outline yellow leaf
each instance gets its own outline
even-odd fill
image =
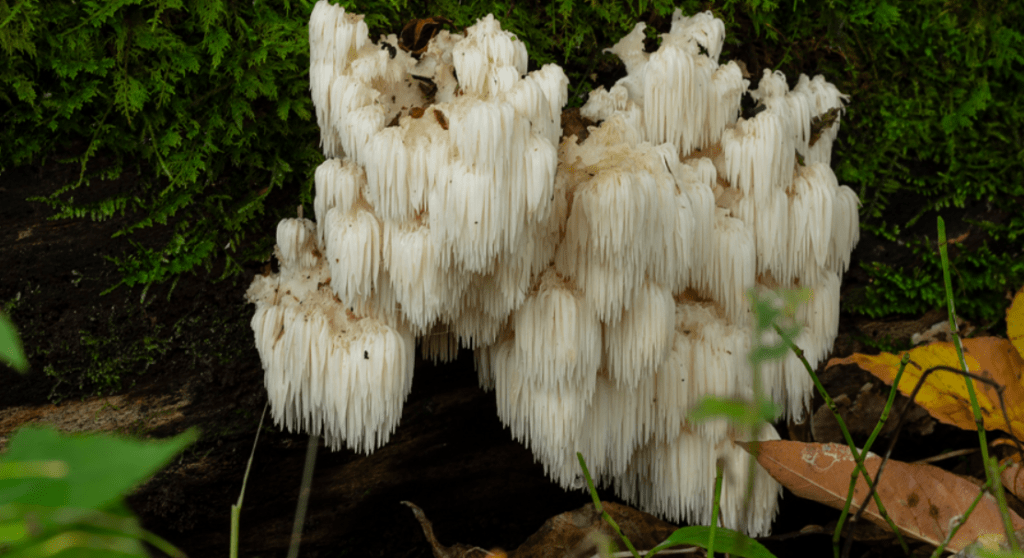
[[[1010,341],[1016,349],[1019,354],[1024,355],[1024,287],[1022,287],[1015,296],[1011,305],[1007,310],[1006,318],[1007,326],[1007,334]]]
[[[1010,421],[1008,425],[1000,408],[996,387],[974,380],[975,389],[985,428],[989,430],[1003,430],[1020,438],[1024,437],[1024,386],[1021,381],[1021,375],[1024,370],[1024,360],[1009,341],[992,336],[963,340],[966,361],[970,372],[993,381],[1005,388],[1003,395]],[[970,430],[976,430],[967,389],[962,375],[947,371],[935,371],[928,375],[915,400],[934,417],[942,422]],[[939,365],[961,369],[953,343],[941,342],[909,350],[910,360],[897,388],[908,398],[925,371]],[[845,359],[832,359],[827,366],[839,364],[856,364],[891,385],[895,377],[903,353],[896,355],[883,353],[878,355],[855,354]]]

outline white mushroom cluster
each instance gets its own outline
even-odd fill
[[[362,19],[320,0],[310,21],[311,85],[326,160],[316,171],[315,223],[301,218],[281,221],[276,239],[280,273],[257,277],[246,296],[258,306],[253,324],[275,419],[287,428],[323,434],[328,445],[370,452],[388,440],[411,386],[416,339],[426,357],[447,361],[462,346],[474,349],[481,386],[496,393],[500,418],[565,488],[578,484],[577,450],[584,455],[595,477],[645,509],[674,521],[710,523],[716,459],[727,461],[722,524],[756,535],[769,532],[781,488],[758,467],[752,505],[744,506],[748,456],[734,443],[744,435],[723,422],[691,424],[686,414],[703,396],[752,397],[748,355],[753,333],[747,291],[797,286],[810,288],[814,298],[797,316],[805,327],[799,341],[812,365],[825,358],[837,333],[840,278],[858,238],[857,197],[837,182],[828,162],[838,123],[812,134],[814,118],[844,105],[845,97],[819,76],[788,88],[784,75],[767,72],[752,92],[736,63],[719,64],[725,25],[707,13],[684,18],[678,10],[657,52],[644,53],[642,23],[610,50],[624,60],[629,74],[609,90],[594,91],[581,113],[599,123],[582,143],[573,136],[559,143],[568,79],[555,64],[528,73],[526,47],[489,15],[458,35],[441,30],[418,60],[399,48],[395,35],[371,42]],[[801,365],[792,357],[763,369],[767,394],[793,417],[802,415],[812,388]],[[767,108],[751,119],[739,118],[741,96],[748,93]],[[769,425],[759,439],[779,438]]]

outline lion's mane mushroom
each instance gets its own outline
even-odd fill
[[[716,459],[727,461],[723,524],[753,534],[768,533],[781,487],[757,467],[753,505],[744,509],[747,456],[735,442],[744,436],[724,421],[690,424],[686,414],[703,396],[752,397],[747,356],[753,339],[748,291],[809,286],[814,298],[797,313],[805,329],[798,339],[812,365],[824,358],[837,333],[840,278],[858,239],[857,197],[832,174],[828,160],[838,124],[812,134],[815,117],[840,113],[846,98],[822,78],[802,77],[791,91],[782,75],[766,72],[755,91],[734,62],[719,64],[725,26],[708,12],[685,18],[678,10],[657,52],[644,52],[642,23],[610,50],[626,63],[627,75],[608,90],[595,90],[580,113],[597,122],[586,141],[560,140],[560,112],[567,99],[567,79],[554,64],[528,74],[526,48],[489,15],[461,34],[438,32],[418,59],[398,47],[395,35],[370,42],[363,19],[320,0],[310,20],[311,84],[326,160],[316,171],[315,221],[285,219],[278,230],[279,274],[257,277],[247,295],[258,307],[253,321],[275,419],[286,427],[324,433],[328,445],[372,452],[396,425],[411,382],[413,339],[419,337],[425,357],[447,361],[462,347],[473,348],[481,386],[496,393],[499,417],[535,454],[551,477],[565,487],[578,485],[576,451],[582,452],[599,482],[613,485],[622,496],[669,519],[709,523]],[[765,365],[766,393],[792,417],[801,417],[811,392],[808,378],[794,357]],[[741,96],[748,93],[767,108],[752,119],[739,118]],[[757,438],[778,438],[770,425]]]
[[[457,345],[485,346],[493,342],[502,326],[522,303],[530,284],[549,265],[559,231],[553,192],[561,109],[567,99],[567,80],[559,67],[549,65],[527,75],[526,48],[490,16],[467,29],[465,35],[440,32],[418,60],[399,48],[393,34],[374,44],[361,17],[322,1],[315,6],[310,20],[310,82],[326,160],[316,171],[315,223],[301,219],[284,220],[279,228],[277,253],[281,273],[257,277],[247,295],[258,307],[253,322],[275,419],[287,428],[322,433],[329,445],[369,452],[385,442],[396,425],[411,384],[414,336],[429,336],[422,349],[431,358],[451,358]]]
[[[581,450],[600,479],[614,484],[621,495],[669,518],[707,523],[715,458],[726,456],[732,466],[746,455],[732,444],[738,435],[722,422],[693,425],[685,420],[687,410],[704,395],[751,397],[746,359],[753,331],[746,294],[751,288],[810,287],[814,298],[796,316],[806,327],[798,340],[813,366],[825,357],[837,333],[840,276],[858,239],[857,198],[849,188],[839,186],[828,164],[829,150],[811,144],[811,119],[831,109],[841,109],[846,98],[821,78],[802,77],[791,92],[781,74],[766,73],[757,90],[748,93],[768,107],[751,120],[738,118],[740,99],[748,85],[735,63],[719,64],[724,28],[707,13],[687,18],[676,12],[671,30],[655,53],[643,52],[643,23],[610,50],[626,63],[628,75],[608,91],[596,90],[580,113],[601,123],[582,144],[562,144],[557,185],[572,202],[565,236],[556,253],[554,268],[596,308],[605,335],[594,398],[567,452],[531,446],[556,480],[569,487],[575,479],[573,452]],[[768,532],[779,486],[760,470],[752,510],[742,514],[743,473],[727,481],[725,524],[754,533]],[[802,415],[812,386],[799,363],[792,357],[765,366],[766,392],[794,418]],[[664,318],[649,301],[652,291],[668,287],[676,312],[669,341],[662,337]],[[628,351],[632,375],[623,377],[621,359]],[[657,208],[643,209],[643,224],[635,217],[643,202]],[[492,361],[505,357],[510,351],[493,350]],[[615,200],[615,205],[595,203],[602,195]],[[623,328],[634,330],[624,347]],[[761,439],[778,436],[767,426]]]
[[[339,449],[343,443],[355,451],[370,451],[386,441],[397,425],[403,403],[411,388],[415,341],[408,328],[394,327],[373,316],[357,316],[340,304],[328,284],[331,280],[330,270],[316,246],[314,223],[304,219],[285,219],[278,225],[276,254],[281,264],[281,273],[256,277],[246,296],[258,306],[252,324],[265,373],[265,381],[275,421],[289,429],[299,429],[323,435],[333,449]],[[350,397],[335,397],[341,393],[354,394]]]

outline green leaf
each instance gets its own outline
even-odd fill
[[[34,544],[16,549],[5,555],[11,558],[101,558],[132,557],[145,558],[149,555],[141,543],[135,538],[108,534],[99,534],[84,530],[65,530]]]
[[[78,435],[60,433],[49,427],[42,428],[28,427],[16,432],[10,441],[7,453],[0,459],[0,463],[61,461],[67,464],[67,474],[57,478],[38,477],[27,479],[0,478],[0,494],[16,494],[5,503],[87,510],[102,509],[116,502],[120,496],[164,466],[170,459],[198,437],[196,430],[189,430],[171,439],[156,441],[138,441],[104,434]]]
[[[211,62],[210,69],[212,70],[218,67],[223,59],[226,51],[231,44],[231,35],[224,29],[219,27],[212,30],[204,39],[203,43],[207,51],[211,57]]]
[[[148,556],[139,540],[145,540],[151,538],[131,511],[121,503],[115,503],[104,510],[85,510],[74,508],[56,508],[26,505],[10,505],[5,508],[14,512],[15,521],[5,524],[6,532],[0,532],[0,542],[11,545],[6,556],[28,557],[61,555],[74,556],[110,556],[109,550],[121,555],[144,557]]]
[[[874,20],[877,27],[882,30],[888,30],[900,21],[900,11],[897,6],[883,2],[877,6],[874,15]]]
[[[17,330],[13,323],[6,314],[0,313],[0,359],[19,372],[24,373],[28,371],[29,367]]]
[[[979,86],[971,92],[969,98],[960,105],[954,112],[943,117],[941,124],[943,131],[947,134],[952,134],[962,128],[968,128],[973,125],[973,121],[979,113],[986,109],[993,99],[989,85],[987,80],[982,80]]]
[[[725,417],[735,424],[750,425],[757,425],[767,422],[773,422],[775,418],[781,415],[782,407],[766,399],[759,405],[749,401],[711,396],[705,396],[689,413],[687,419],[696,422],[712,420],[716,418]]]
[[[715,550],[737,556],[748,558],[776,558],[769,550],[755,540],[739,532],[727,528],[717,527],[715,537]],[[663,542],[650,551],[646,556],[652,556],[658,551],[681,545],[696,545],[706,549],[709,538],[710,528],[706,526],[692,526],[678,529],[674,532]]]

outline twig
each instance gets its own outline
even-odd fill
[[[300,543],[311,490],[311,485],[318,447],[318,436],[314,434],[309,436],[301,486],[287,558],[298,558]]]
[[[699,552],[700,547],[694,546],[687,548],[674,548],[659,550],[659,554],[687,554]],[[605,555],[599,554],[595,554],[590,558],[628,558],[633,555],[628,551],[620,551]],[[645,554],[651,551],[649,550],[645,550],[643,551],[638,551]]]
[[[981,450],[977,448],[968,448],[965,449],[949,451],[938,455],[912,462],[914,464],[926,464],[945,460],[950,458],[973,454]]]

